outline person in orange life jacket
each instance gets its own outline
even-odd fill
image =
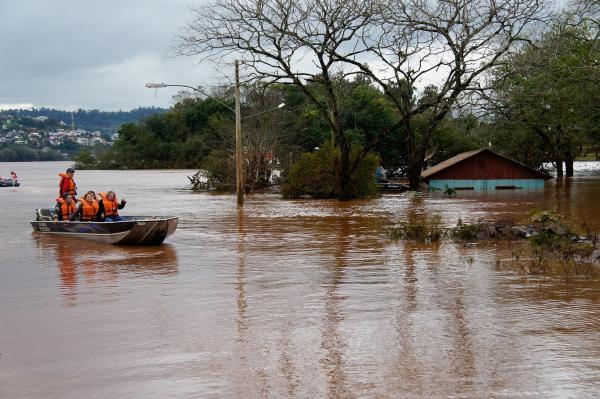
[[[76,208],[75,202],[72,196],[66,193],[63,198],[57,198],[56,202],[57,202],[54,212],[53,220],[67,221],[70,220],[71,215],[75,214]]]
[[[69,220],[92,221],[97,221],[97,216],[99,208],[99,204],[95,199],[95,195],[93,191],[88,191],[83,198],[81,198],[77,204],[75,212],[70,216]]]
[[[75,171],[73,168],[68,168],[65,173],[58,173],[61,178],[59,185],[59,197],[64,199],[64,194],[75,196],[77,195],[76,189],[77,189],[76,185],[73,178]]]
[[[118,209],[123,209],[126,203],[126,202],[123,198],[119,204],[114,191],[109,191],[105,193],[99,193],[100,198],[99,205],[98,216],[98,220],[104,220],[108,222],[117,221],[121,221],[122,219],[118,214]]]

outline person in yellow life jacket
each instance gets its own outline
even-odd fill
[[[65,173],[58,173],[61,178],[59,185],[59,197],[64,199],[64,195],[67,194],[72,196],[76,196],[77,194],[76,190],[77,188],[73,178],[75,171],[73,168],[68,168]]]
[[[105,193],[99,193],[100,199],[99,203],[98,220],[104,220],[108,222],[117,221],[121,221],[122,219],[118,214],[118,210],[124,208],[126,202],[123,198],[120,203],[117,200],[116,195],[114,191],[108,191]]]
[[[70,216],[70,220],[91,221],[97,221],[97,216],[99,208],[99,204],[95,199],[95,195],[93,191],[88,191],[83,198],[80,199],[76,206],[76,209],[74,214]]]
[[[54,213],[54,220],[66,221],[70,220],[71,215],[75,213],[76,209],[76,205],[74,200],[72,196],[66,193],[63,198],[57,198],[56,202],[57,202]]]

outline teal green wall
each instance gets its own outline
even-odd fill
[[[438,189],[444,191],[447,185],[449,188],[464,187],[474,187],[474,191],[486,191],[495,190],[495,186],[515,186],[521,189],[540,189],[544,188],[545,179],[500,179],[478,180],[437,179],[431,179],[429,182],[429,190]]]

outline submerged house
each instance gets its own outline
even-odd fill
[[[505,189],[535,189],[544,188],[544,180],[552,178],[541,172],[510,159],[489,149],[481,149],[462,153],[423,171],[421,176],[428,185],[430,190],[452,188],[456,190],[464,190],[485,191]]]

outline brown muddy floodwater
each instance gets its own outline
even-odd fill
[[[15,168],[22,182],[21,188],[0,188],[0,398],[326,398],[592,398],[600,396],[600,278],[524,277],[516,269],[497,265],[511,254],[496,246],[465,247],[447,242],[432,245],[388,241],[386,231],[409,214],[440,214],[445,223],[503,216],[523,219],[532,208],[555,208],[572,224],[587,222],[600,229],[600,175],[581,171],[576,179],[562,183],[548,182],[545,190],[460,195],[456,198],[431,197],[416,201],[395,194],[376,199],[350,202],[297,200],[288,202],[273,194],[253,195],[239,211],[233,196],[192,193],[186,189],[188,171],[77,171],[79,191],[113,189],[128,202],[123,214],[175,215],[180,218],[178,231],[159,248],[121,247],[34,235],[29,224],[36,207],[51,206],[57,193],[58,176],[68,163],[0,163],[2,175]]]

